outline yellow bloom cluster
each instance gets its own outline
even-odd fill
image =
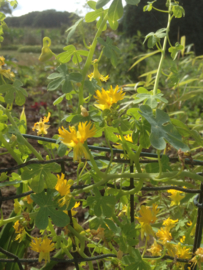
[[[74,126],[69,126],[69,130],[64,129],[64,127],[58,129],[59,133],[62,143],[68,146],[69,147],[73,147],[73,160],[76,161],[78,160],[81,161],[81,157],[83,157],[87,159],[89,158],[89,156],[83,144],[89,138],[94,136],[96,132],[96,127],[90,122],[87,122],[83,123],[79,123],[78,127],[78,131]]]
[[[166,191],[172,195],[168,197],[171,199],[171,203],[170,206],[176,205],[180,205],[180,201],[184,198],[184,195],[182,193],[184,192],[177,190],[171,190],[173,189]]]
[[[100,81],[106,82],[109,78],[109,75],[105,76],[101,75],[98,69],[98,65],[97,61],[99,60],[95,59],[93,62],[94,71],[90,74],[88,75],[90,82],[93,78],[96,79],[98,84],[100,85],[101,84]]]
[[[157,213],[158,215],[159,210],[157,209],[158,205],[154,204],[153,205],[152,210],[150,207],[142,205],[140,210],[139,212],[141,216],[142,217],[136,217],[136,219],[140,222],[141,226],[141,238],[142,240],[145,234],[147,238],[148,240],[150,235],[154,235],[153,228],[152,230],[151,224],[155,223],[157,218],[156,217]]]
[[[67,208],[69,204],[71,198],[70,189],[73,183],[73,179],[72,181],[71,179],[67,181],[65,178],[65,176],[62,172],[61,176],[59,175],[57,175],[58,180],[57,181],[57,185],[56,183],[55,189],[59,192],[62,197],[63,198],[59,199],[59,206],[61,207],[66,204]]]
[[[40,121],[35,123],[33,128],[32,128],[34,132],[35,128],[38,132],[37,133],[37,135],[41,135],[42,133],[42,135],[47,134],[47,129],[51,126],[49,125],[44,124],[50,121],[49,120],[49,119],[51,115],[49,111],[47,118],[45,115],[42,121],[42,118],[40,118]]]
[[[43,258],[45,261],[45,263],[50,262],[50,252],[54,250],[54,243],[50,243],[53,241],[47,238],[42,239],[40,238],[34,238],[31,243],[30,245],[32,250],[36,252],[40,253],[39,258],[39,262],[41,262]]]
[[[119,91],[119,86],[116,86],[114,90],[112,86],[111,85],[109,90],[107,90],[107,91],[102,88],[102,89],[101,93],[98,89],[96,92],[96,96],[94,96],[97,102],[95,105],[98,108],[102,110],[109,109],[111,108],[113,104],[117,104],[116,103],[124,98],[125,94],[122,90],[121,88]]]
[[[17,235],[15,239],[16,241],[19,240],[19,243],[23,240],[26,234],[25,228],[24,227],[20,222],[18,219],[14,224],[13,227],[15,229],[15,233],[17,233]]]
[[[4,60],[5,62],[5,58],[2,56],[0,56],[0,74],[6,78],[10,80],[14,80],[13,79],[15,76],[13,72],[12,73],[10,69],[7,70],[3,69],[2,70],[2,66],[5,64]]]
[[[157,231],[156,235],[158,239],[158,240],[162,245],[166,247],[167,253],[170,256],[183,259],[189,259],[191,255],[191,253],[190,248],[188,248],[184,246],[180,243],[176,244],[171,243],[172,237],[172,235],[170,231],[175,225],[178,221],[178,218],[177,220],[173,220],[169,218],[163,222],[163,227],[162,227]],[[154,243],[148,251],[152,253],[153,256],[161,256],[161,251],[162,247],[154,240]],[[184,264],[178,262],[177,264],[176,262],[177,269],[184,269]],[[184,242],[185,236],[182,237],[182,238]]]
[[[191,259],[190,263],[191,262],[193,266],[196,265],[197,265],[200,270],[201,268],[201,266],[203,262],[203,247],[202,249],[201,247],[197,249],[195,253],[195,256]]]

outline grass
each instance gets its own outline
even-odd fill
[[[38,59],[40,54],[38,53],[27,53],[15,51],[5,50],[1,50],[0,56],[1,55],[3,55],[5,58],[6,56],[10,57],[8,58],[13,60],[16,59],[19,65],[27,66],[31,66],[35,65],[40,62],[39,61]]]

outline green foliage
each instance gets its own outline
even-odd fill
[[[10,17],[6,18],[6,22],[9,27],[40,27],[49,28],[60,27],[62,23],[63,24],[70,25],[79,17],[75,14],[71,13],[64,11],[65,12],[61,12],[54,10],[47,10],[40,12],[36,11],[28,13],[28,14],[17,17]]]
[[[58,73],[53,73],[47,78],[51,80],[53,80],[49,83],[48,88],[49,91],[53,91],[57,89],[62,85],[62,92],[65,93],[69,93],[73,90],[72,83],[73,82],[81,82],[82,78],[82,75],[79,73],[75,73],[73,72],[69,74],[67,74],[67,68],[65,64],[63,64],[57,68]]]
[[[156,8],[167,11],[166,1],[153,1],[148,4],[148,0],[142,0],[138,6],[127,5],[124,9],[124,15],[118,29],[123,32],[125,37],[131,37],[135,35],[138,30],[144,35],[146,35],[151,32],[155,32],[161,27],[165,26],[167,23],[167,14],[165,13],[158,12],[152,9],[152,5]],[[176,36],[186,36],[186,40],[187,44],[196,44],[194,49],[197,56],[203,54],[202,44],[203,42],[201,32],[202,31],[200,26],[203,24],[202,20],[203,20],[201,13],[202,5],[201,1],[197,0],[191,1],[184,1],[180,2],[181,8],[177,3],[173,3],[173,11],[177,19],[172,20],[169,35],[172,45],[179,41]],[[142,13],[143,7],[144,10],[149,12]],[[183,17],[185,12],[188,16]]]
[[[23,180],[31,180],[30,185],[32,188],[34,192],[39,193],[43,191],[45,187],[52,189],[55,187],[57,180],[56,176],[50,172],[59,172],[60,170],[60,166],[57,164],[44,164],[46,165],[41,164],[40,166],[34,164],[29,166],[30,170],[27,170],[23,172],[22,177]]]
[[[152,110],[149,106],[145,105],[140,106],[141,112],[140,114],[147,119],[147,120],[151,125],[151,132],[150,139],[151,143],[156,149],[161,150],[165,148],[166,144],[165,140],[171,144],[176,150],[180,149],[183,151],[187,151],[189,150],[188,146],[183,143],[180,135],[170,122],[170,120],[169,116],[165,112],[158,109],[156,111],[156,115],[154,118]]]
[[[53,201],[54,191],[48,188],[46,194],[43,190],[41,193],[36,194],[32,194],[31,197],[34,202],[39,205],[40,208],[36,216],[35,221],[37,227],[42,230],[47,228],[48,224],[48,217],[50,216],[53,222],[56,226],[62,227],[66,226],[69,222],[69,216],[66,214],[61,210],[56,210],[57,207],[58,209],[58,205]]]

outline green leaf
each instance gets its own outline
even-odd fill
[[[106,5],[109,1],[110,3],[110,0],[98,0],[96,4],[96,9],[99,9]]]
[[[140,0],[126,0],[126,3],[132,5],[138,5],[140,2]]]
[[[172,60],[175,60],[180,50],[181,51],[183,48],[182,44],[181,46],[177,41],[175,44],[175,47],[171,47],[167,50],[171,53],[171,57],[174,59]]]
[[[79,20],[75,22],[75,24],[70,27],[65,31],[68,32],[69,32],[67,38],[67,44],[68,44],[71,38],[75,32],[80,23],[82,22],[84,18],[80,18]]]
[[[0,188],[8,186],[13,186],[18,185],[18,187],[20,183],[21,185],[22,181],[21,181],[15,180],[17,181],[7,182],[0,183]]]
[[[104,51],[103,49],[104,54],[106,57],[111,59],[111,62],[114,67],[116,67],[117,63],[117,58],[118,58],[116,54],[119,53],[120,53],[120,51],[117,47],[113,45],[113,40],[108,37],[107,36],[106,43],[102,38],[98,37],[100,38],[97,38],[98,42],[102,45],[104,46]]]
[[[138,98],[138,100],[136,99],[135,101],[139,102],[139,103],[143,101],[147,101],[146,102],[145,104],[149,106],[153,109],[157,107],[158,101],[160,101],[160,100],[165,103],[169,103],[168,102],[165,98],[162,98],[163,94],[161,93],[154,95],[153,96],[153,92],[149,92],[145,94],[138,94],[137,93],[136,98]]]
[[[97,9],[97,10],[87,13],[85,17],[85,21],[88,22],[92,22],[94,21],[103,14],[104,10],[102,9]]]
[[[72,85],[71,80],[70,82],[68,75],[65,79],[64,84],[63,82],[62,92],[66,94],[71,92],[73,88]]]
[[[0,21],[2,22],[6,17],[4,13],[0,12]]]
[[[76,82],[81,82],[82,80],[82,74],[78,73],[70,73],[69,76],[69,80]]]
[[[152,109],[148,106],[143,104],[140,108],[141,110],[140,114],[149,122],[151,126],[151,130],[150,139],[152,146],[156,148],[156,149],[163,150],[166,146],[166,144],[165,140],[171,144],[174,148],[178,150],[180,149],[185,152],[189,150],[188,146],[183,143],[180,135],[175,128],[171,123],[168,114],[158,109],[157,108],[155,117],[154,117]]]
[[[94,95],[96,90],[98,89],[101,90],[101,88],[102,87],[98,86],[97,82],[98,81],[93,78],[92,81],[86,80],[85,81],[84,86],[88,92],[92,95]]]
[[[148,48],[153,48],[156,43],[161,39],[159,38],[162,38],[166,36],[166,28],[161,28],[163,29],[159,29],[156,33],[152,32],[151,31],[148,35],[147,34],[143,43],[145,43],[145,42],[148,38],[148,44],[147,42]]]
[[[172,171],[171,166],[170,168],[170,164],[169,157],[165,155],[164,154],[161,158],[162,170],[162,172]],[[145,168],[147,173],[158,173],[159,171],[159,164],[157,163],[150,163],[146,165]]]
[[[64,93],[63,95],[57,98],[53,103],[53,105],[56,105],[61,103],[66,95]]]
[[[26,100],[24,95],[20,92],[17,92],[16,94],[15,103],[19,106],[20,106],[24,105]]]
[[[48,84],[47,89],[49,91],[53,91],[59,88],[59,87],[63,82],[64,80],[65,79],[60,77],[54,80]]]
[[[99,218],[102,214],[108,218],[111,218],[112,214],[113,214],[116,201],[116,198],[111,196],[101,196],[101,195],[98,189],[94,188],[94,190],[95,196],[89,196],[87,199],[87,205],[93,207],[95,215],[97,215]]]
[[[94,10],[96,10],[96,4],[98,4],[94,1],[88,1],[87,3],[91,9],[92,8]]]
[[[130,70],[136,65],[147,58],[150,57],[155,54],[160,53],[160,51],[159,50],[155,51],[142,55],[139,55],[144,57],[142,57],[138,60],[131,66],[129,70]],[[134,60],[136,58],[135,56]]]
[[[127,115],[133,116],[136,120],[139,120],[140,119],[139,108],[131,108],[127,110]]]
[[[64,47],[65,52],[59,54],[57,57],[61,63],[66,63],[70,61],[72,56],[76,50],[75,46],[71,45],[67,45],[69,46]]]
[[[105,128],[106,135],[108,139],[112,142],[116,143],[119,139],[118,138],[114,133],[115,133],[117,129],[112,127],[109,127]]]
[[[54,188],[57,182],[57,179],[55,175],[51,174],[51,172],[60,172],[61,168],[59,164],[55,163],[50,163],[52,164],[35,164],[29,165],[29,171],[27,170],[22,173],[22,179],[24,180],[28,180],[33,179],[30,185],[34,192],[39,193],[44,189],[45,185],[50,188]]]
[[[108,11],[108,19],[110,26],[113,29],[111,30],[116,30],[118,27],[118,19],[120,19],[123,15],[123,9],[122,0],[114,0],[111,5]]]
[[[180,17],[185,16],[185,11],[183,7],[178,5],[179,4],[173,3],[172,6],[172,10],[173,14],[175,17],[176,18],[182,18]]]
[[[67,150],[67,146],[61,143],[58,148],[57,150],[57,154],[61,157],[63,157],[65,154]]]
[[[35,220],[36,226],[40,229],[45,230],[48,225],[48,217],[50,216],[54,224],[59,227],[63,227],[67,225],[69,222],[69,218],[67,214],[63,213],[63,210],[58,210],[59,206],[53,201],[53,197],[55,192],[54,190],[47,189],[47,190],[46,194],[44,191],[38,194],[31,194],[31,197],[34,202],[40,206],[40,209],[36,216]]]

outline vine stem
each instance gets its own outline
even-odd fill
[[[166,30],[166,35],[164,39],[163,46],[161,54],[161,58],[159,64],[157,73],[156,77],[153,91],[153,95],[156,95],[157,93],[158,86],[159,82],[159,78],[161,73],[161,70],[165,54],[166,48],[168,37],[169,30],[171,21],[171,13],[170,15],[171,7],[171,0],[169,0],[168,17],[168,22]]]
[[[79,93],[79,106],[78,110],[80,111],[80,105],[83,105],[84,102],[83,91],[84,84],[87,73],[91,64],[94,53],[97,43],[97,39],[101,34],[106,23],[108,15],[108,13],[107,12],[103,19],[102,23],[100,25],[92,43],[90,47],[89,53],[88,54],[87,59],[82,72],[83,79],[81,85]]]

